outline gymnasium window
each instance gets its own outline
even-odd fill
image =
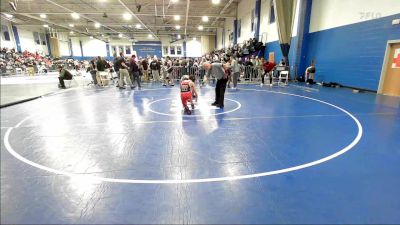
[[[8,27],[4,25],[2,25],[1,28],[2,33],[2,37],[4,41],[10,41],[10,35],[8,29]]]
[[[33,32],[33,35],[35,44],[40,45],[40,40],[38,32]]]
[[[273,0],[271,0],[270,3],[270,13],[269,22],[270,24],[275,23],[275,16],[274,5]]]
[[[117,51],[117,47],[115,46],[110,47],[112,48],[112,54],[114,55],[118,55]]]
[[[126,46],[125,49],[125,54],[127,55],[131,55],[131,47],[130,46]]]
[[[177,55],[181,55],[182,53],[182,47],[181,46],[177,46]]]
[[[175,55],[175,48],[176,47],[172,46],[170,48],[170,55]]]
[[[40,35],[39,35],[42,45],[46,45],[46,41],[45,34],[44,33],[40,33]]]

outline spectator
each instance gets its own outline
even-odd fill
[[[276,64],[273,62],[266,62],[263,64],[264,74],[267,75],[269,76],[270,86],[272,86],[273,72],[274,67],[275,69]],[[264,83],[264,75],[262,77],[262,86]]]
[[[90,66],[89,68],[91,76],[93,80],[94,85],[97,85],[98,84],[96,65],[96,58],[93,58],[90,62]]]
[[[173,73],[173,66],[172,68],[173,63],[170,58],[168,55],[164,64],[164,82],[163,86],[167,86],[169,84],[170,86],[174,86],[173,76],[172,71]]]
[[[144,79],[142,79],[146,82],[150,81],[149,80],[149,75],[148,70],[149,64],[146,58],[143,59],[141,65],[142,63],[143,73]]]
[[[98,85],[99,83],[101,84],[102,82],[100,73],[105,71],[106,67],[107,67],[107,63],[102,57],[98,56],[97,59],[96,66],[97,70],[96,77]]]
[[[128,70],[129,68],[126,64],[126,62],[122,52],[121,51],[119,62],[121,66],[120,69],[119,90],[120,89],[125,89],[124,86],[124,81],[126,78],[126,84],[131,86],[131,88],[133,88],[131,79],[130,78]]]
[[[134,55],[132,55],[130,62],[130,71],[132,74],[133,82],[134,83],[136,79],[138,86],[139,91],[141,89],[140,78],[140,70],[138,65],[136,61],[136,56]],[[135,87],[134,84],[132,84],[132,89],[136,88]]]
[[[117,75],[118,81],[120,78],[120,72],[121,64],[120,57],[117,56],[117,54],[114,54],[114,59],[113,63],[114,67],[114,70]],[[117,87],[119,87],[119,84],[117,84]]]
[[[160,79],[160,73],[159,73],[161,65],[160,66],[159,62],[155,59],[154,58],[150,65],[150,68],[152,72],[153,80],[158,82]]]
[[[239,65],[236,57],[231,57],[232,74],[233,88],[231,89],[237,89],[237,86],[238,80],[240,76],[240,67]]]
[[[65,69],[61,66],[59,66],[59,78],[58,76],[59,82],[59,88],[66,89],[64,80],[72,80],[73,76],[69,71]]]
[[[305,74],[305,82],[308,84],[314,84],[315,73],[316,71],[315,65],[314,61],[312,61],[310,66],[306,69]]]

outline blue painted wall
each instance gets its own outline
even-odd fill
[[[267,60],[269,58],[269,54],[270,52],[274,52],[275,58],[275,62],[278,63],[283,57],[279,41],[273,41],[275,42],[266,43],[266,48],[264,56]],[[295,65],[296,51],[298,51],[297,47],[298,43],[298,37],[296,36],[297,37],[292,37],[291,42],[291,47],[289,53],[289,64],[291,67],[291,76],[294,77],[293,65],[294,66]]]
[[[149,55],[153,56],[155,55],[159,58],[163,57],[162,56],[162,47],[161,42],[153,41],[145,41],[141,42],[136,42],[134,46],[133,44],[133,50],[136,51],[137,56],[142,57],[146,57]]]
[[[14,35],[15,43],[16,41],[17,52],[22,52],[20,41],[18,31],[16,26],[12,26],[12,28]]]
[[[83,56],[85,57],[79,56],[63,56],[59,58],[66,59],[72,59],[80,61],[87,60],[89,61],[95,58],[98,58],[95,56]],[[114,58],[109,58],[105,57],[106,60],[111,60]]]
[[[260,40],[259,34],[260,32],[261,16],[261,0],[256,0],[255,9],[255,19],[254,24],[255,22],[255,27],[254,38],[257,38],[255,39]]]
[[[48,33],[47,32],[45,36],[46,40],[48,49],[48,52],[49,56],[52,56],[52,53],[50,43],[50,34]]]
[[[317,74],[315,78],[319,81],[330,82],[336,82],[341,84],[347,86],[377,91],[379,83],[387,42],[390,40],[400,39],[400,28],[391,24],[393,20],[399,18],[400,14],[395,15],[382,18],[344,26],[307,34],[304,37],[300,66],[298,72],[298,76],[303,73],[312,60],[316,61]],[[279,45],[279,41],[274,41],[266,44],[265,58],[268,58],[269,52],[274,52],[277,63],[283,57]],[[290,65],[295,65],[298,37],[293,37],[289,55]],[[293,68],[291,68],[293,76]]]
[[[106,42],[106,47],[107,57],[105,57],[109,60],[110,60],[114,57],[112,56],[111,55],[110,50],[110,46],[108,42]]]
[[[393,19],[398,19],[400,14],[382,18],[355,24],[340,27],[308,34],[308,47],[306,53],[305,62],[308,63],[315,58],[316,62],[317,74],[316,79],[326,82],[336,82],[346,86],[361,88],[376,91],[378,88],[387,42],[389,40],[400,39],[400,28],[391,24]]]

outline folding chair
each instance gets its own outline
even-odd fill
[[[108,77],[108,72],[98,72],[99,74],[100,82],[102,86],[108,86],[110,84],[110,80],[111,80],[109,76]]]
[[[288,85],[289,75],[289,71],[281,71],[279,75],[279,77],[278,84],[279,86],[282,81],[283,80],[284,80],[284,84],[287,85]]]

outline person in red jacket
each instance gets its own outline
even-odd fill
[[[262,75],[262,86],[264,83],[264,76],[267,75],[269,76],[270,84],[271,86],[272,84],[272,79],[273,75],[272,73],[274,72],[272,72],[276,65],[274,62],[270,62],[268,61],[264,63],[263,66],[264,71],[264,75]]]
[[[191,103],[192,110],[194,110],[193,95],[193,93],[196,97],[197,100],[198,94],[196,90],[194,82],[191,80],[190,79],[188,75],[184,75],[180,84],[181,96],[182,105],[183,105],[186,114],[191,115],[191,111],[189,109],[187,105],[187,101]]]

